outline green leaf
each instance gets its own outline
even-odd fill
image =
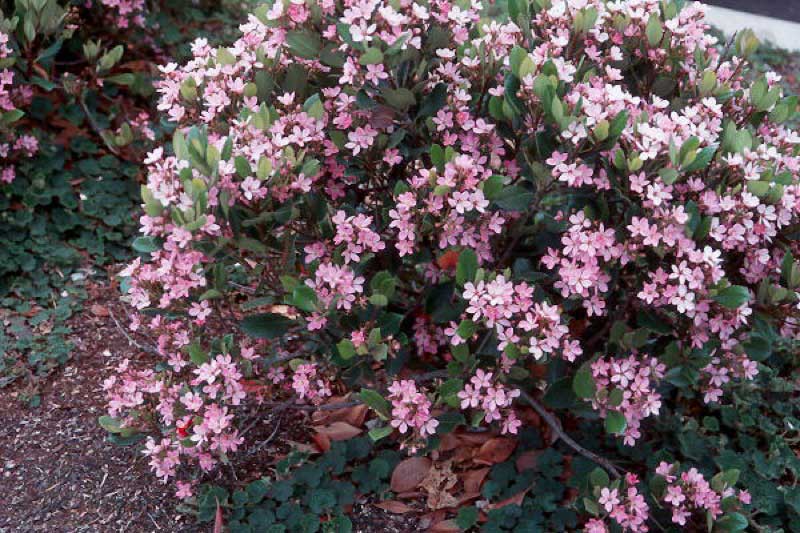
[[[534,198],[534,194],[521,186],[515,185],[506,187],[495,197],[493,201],[501,210],[508,211],[513,211],[526,212]]]
[[[355,356],[356,352],[355,347],[352,341],[348,339],[344,339],[336,345],[338,350],[339,354],[343,359],[348,360]]]
[[[317,59],[321,48],[321,42],[318,34],[302,30],[293,30],[286,33],[286,42],[293,53],[298,56],[305,59]]]
[[[390,426],[382,426],[380,427],[376,427],[372,429],[368,432],[369,437],[374,443],[384,438],[389,436],[395,430]]]
[[[764,361],[771,355],[772,349],[771,343],[768,340],[761,336],[753,334],[743,345],[745,352],[749,358],[755,361]]]
[[[383,54],[381,50],[374,47],[370,47],[360,56],[359,63],[364,66],[369,65],[378,64],[383,62]]]
[[[134,250],[140,253],[151,253],[156,251],[161,248],[157,240],[151,236],[140,236],[133,240],[132,246]]]
[[[749,301],[749,292],[747,288],[742,286],[733,285],[720,290],[714,298],[715,302],[716,301],[725,307],[732,309],[738,308]]]
[[[464,283],[474,281],[478,268],[478,260],[477,255],[473,249],[465,249],[460,253],[456,269],[456,280],[459,285],[464,285]]]
[[[303,311],[308,312],[314,312],[317,308],[317,296],[315,290],[306,285],[299,285],[293,289],[291,298],[287,298],[287,303],[294,306]]]
[[[405,111],[416,103],[416,99],[413,93],[409,89],[403,88],[396,89],[386,89],[382,92],[384,99],[389,106],[401,111]]]
[[[125,86],[129,86],[134,84],[136,80],[135,75],[131,73],[123,73],[104,78],[105,80],[116,84]]]
[[[245,317],[240,324],[241,329],[248,335],[255,338],[264,339],[272,339],[281,336],[287,332],[290,327],[295,324],[295,321],[283,315],[272,313],[263,313]]]
[[[664,34],[663,26],[657,14],[652,14],[648,20],[646,27],[646,35],[648,42],[651,46],[655,46],[659,44]]]
[[[478,509],[472,505],[468,507],[462,507],[458,512],[455,521],[457,526],[463,530],[468,530],[477,524],[478,516]]]
[[[705,169],[709,165],[715,154],[717,149],[717,145],[710,145],[699,151],[692,162],[683,168],[683,171],[688,172],[694,172]]]
[[[590,474],[589,479],[593,487],[606,487],[610,484],[610,479],[608,474],[603,468],[597,467]]]
[[[578,370],[575,375],[573,381],[573,390],[578,398],[587,399],[594,398],[596,390],[596,385],[592,376],[591,370],[589,366],[585,365]]]
[[[627,424],[625,417],[621,412],[615,411],[608,411],[604,424],[607,433],[617,435],[621,434],[625,431]]]
[[[474,334],[477,328],[476,324],[472,320],[466,319],[461,321],[457,329],[457,334],[464,340],[469,340]]]
[[[717,520],[716,525],[721,531],[730,532],[744,531],[749,525],[748,519],[740,513],[730,513]]]
[[[365,388],[360,391],[359,396],[364,403],[366,405],[371,408],[383,419],[389,419],[391,412],[391,405],[383,396],[374,390]]]

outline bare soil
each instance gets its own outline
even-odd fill
[[[107,442],[105,432],[96,421],[105,412],[105,398],[101,383],[124,358],[147,360],[153,357],[132,344],[115,321],[124,322],[125,311],[114,288],[91,287],[92,299],[70,320],[71,340],[75,346],[70,362],[40,387],[41,405],[37,408],[28,407],[21,391],[2,389],[0,395],[0,533],[69,532],[181,533],[211,531],[213,526],[196,524],[193,517],[179,512],[173,486],[162,484],[152,473],[140,445],[123,447]],[[308,425],[310,413],[284,411],[258,419],[248,429],[247,447],[236,454],[234,468],[219,469],[210,480],[225,485],[244,483],[269,473],[276,461],[285,456],[294,444],[310,442]],[[416,518],[410,515],[393,515],[366,502],[355,504],[350,514],[356,532],[402,533],[416,531]]]
[[[196,527],[175,511],[175,501],[168,486],[162,485],[151,473],[146,459],[137,446],[121,447],[106,442],[106,433],[96,422],[106,410],[102,382],[123,358],[137,356],[137,351],[115,325],[110,315],[99,316],[89,310],[103,308],[124,316],[112,290],[99,293],[96,302],[86,302],[85,311],[76,315],[71,322],[74,351],[68,365],[41,388],[41,407],[31,408],[21,402],[14,390],[0,394],[0,493],[5,501],[0,516],[0,531],[5,532],[165,532],[198,531]]]

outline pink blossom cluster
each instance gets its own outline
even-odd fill
[[[464,284],[463,298],[467,301],[466,316],[475,322],[481,322],[495,331],[499,340],[499,349],[503,350],[509,345],[517,346],[525,354],[529,354],[536,360],[557,355],[569,361],[573,361],[583,353],[579,343],[570,337],[568,327],[564,324],[559,307],[543,302],[534,302],[534,287],[524,282],[516,283],[506,279],[504,275],[499,275],[487,281],[468,282]],[[453,343],[458,344],[464,341],[453,331]]]
[[[310,316],[308,326],[310,330],[319,330],[328,322],[323,312],[333,308],[347,311],[353,308],[354,304],[358,301],[363,291],[364,277],[356,275],[352,269],[344,266],[340,266],[330,263],[322,263],[317,268],[314,279],[306,279],[306,285],[314,289],[319,301],[324,307],[324,311],[317,311]]]
[[[294,371],[291,385],[300,400],[305,400],[318,404],[327,397],[331,396],[331,391],[328,383],[320,376],[315,364],[300,364]]]
[[[462,410],[478,408],[484,412],[484,420],[488,423],[495,421],[501,421],[501,434],[517,434],[522,422],[511,407],[515,398],[519,397],[520,393],[518,389],[509,389],[503,384],[493,379],[493,373],[477,369],[475,374],[457,395],[461,401],[460,405]]]
[[[366,251],[377,253],[384,249],[385,245],[378,234],[371,229],[372,217],[359,214],[348,217],[345,212],[340,210],[331,218],[337,232],[332,242],[337,245],[345,245],[341,253],[344,263],[359,262],[362,254]]]
[[[98,0],[102,6],[104,14],[117,28],[124,30],[133,27],[145,27],[145,15],[147,11],[145,0]]]
[[[594,408],[598,410],[602,418],[606,416],[609,410],[615,410],[622,413],[626,421],[623,437],[625,444],[632,446],[641,436],[641,423],[646,417],[659,414],[662,399],[656,388],[660,379],[664,376],[666,367],[655,358],[633,354],[627,358],[599,358],[591,364],[592,377],[598,389],[592,401]]]
[[[484,410],[486,422],[502,421],[504,433],[520,428],[504,378],[528,362],[576,361],[591,349],[573,323],[601,333],[614,320],[633,323],[642,311],[657,317],[682,351],[717,343],[702,376],[706,401],[717,401],[729,381],[752,378],[758,368],[746,353],[759,284],[781,284],[779,264],[787,248],[800,256],[800,248],[783,234],[800,219],[798,135],[770,118],[748,130],[755,112],[739,59],[722,59],[697,3],[667,14],[660,0],[555,0],[532,14],[530,28],[490,19],[479,2],[351,0],[308,2],[277,2],[262,5],[240,26],[241,36],[228,47],[213,48],[205,38],[194,41],[189,62],[161,66],[158,109],[177,126],[171,150],[159,146],[148,155],[142,233],[156,249],[121,272],[134,312],[131,325],[152,335],[168,368],[153,377],[161,386],[141,394],[153,402],[164,434],[147,445],[160,477],[174,477],[179,464],[199,463],[204,471],[239,444],[236,411],[246,402],[293,390],[299,400],[316,402],[329,395],[336,377],[327,371],[325,347],[348,339],[357,350],[350,359],[381,374],[382,354],[374,344],[390,342],[393,355],[407,349],[410,362],[457,363],[455,354],[475,355],[479,367],[461,368],[471,379],[458,396],[463,408]],[[626,418],[625,443],[632,444],[642,436],[644,419],[661,410],[657,384],[667,371],[649,345],[627,357],[599,358],[590,367],[598,391],[592,401],[602,418],[615,409]],[[238,318],[238,302],[259,298],[294,305],[275,322],[288,325],[262,345],[207,355],[197,351],[210,345],[205,328],[220,310]],[[416,447],[438,427],[428,395],[411,379],[391,383],[391,426]],[[626,489],[609,489],[602,503],[612,520],[628,531],[646,531],[647,505],[629,474]],[[258,364],[296,340],[307,352],[292,373]],[[782,333],[799,337],[797,302],[788,299],[771,307]],[[535,284],[517,280],[513,252],[547,269]],[[459,280],[458,257],[471,249],[478,264],[472,279]],[[395,288],[391,297],[376,298],[375,273],[390,271]],[[620,70],[630,61],[662,76],[633,80]],[[127,417],[142,387],[130,385],[131,401],[115,404],[114,416]],[[732,305],[719,297],[728,286],[742,287],[745,300]],[[662,43],[650,43],[649,20],[663,23]],[[444,319],[427,309],[440,288],[444,311]],[[420,58],[418,68],[399,67],[398,56]],[[680,92],[686,104],[672,104],[668,94]],[[766,77],[767,89],[777,88],[775,75]]]
[[[599,505],[607,514],[608,518],[614,521],[624,532],[645,533],[650,530],[647,524],[649,513],[649,506],[636,486],[639,481],[635,474],[627,473],[624,479],[626,485],[622,488],[616,488],[602,487],[598,501]],[[586,533],[608,533],[610,529],[607,521],[601,518],[592,518],[584,526]]]
[[[562,2],[538,14],[543,41],[530,55],[535,69],[523,80],[519,97],[532,103],[539,99],[532,86],[538,70],[548,56],[568,90],[563,99],[564,113],[576,116],[560,133],[563,143],[546,161],[554,179],[570,188],[615,192],[639,211],[624,224],[614,227],[576,212],[568,215],[569,225],[561,238],[561,248],[550,248],[542,263],[559,277],[556,286],[564,297],[579,300],[590,317],[608,314],[609,300],[621,293],[637,294],[636,306],[657,310],[685,326],[674,329],[687,347],[698,347],[718,338],[723,345],[703,371],[706,401],[719,401],[723,384],[735,379],[753,379],[758,366],[738,348],[747,337],[741,333],[751,324],[753,297],[731,310],[713,297],[728,280],[741,277],[753,286],[765,279],[777,280],[775,265],[784,254],[779,232],[800,220],[800,185],[788,175],[796,175],[800,164],[796,151],[800,136],[780,124],[766,121],[758,127],[759,138],[739,148],[728,149],[732,132],[755,112],[739,57],[724,61],[707,33],[701,4],[689,4],[663,24],[670,37],[669,47],[627,48],[625,42],[646,37],[646,26],[651,17],[662,15],[658,1],[638,1],[621,3],[581,2],[597,10],[597,20],[582,44],[583,50],[603,71],[584,81],[575,81],[576,61],[567,56],[569,42]],[[624,84],[616,65],[625,51],[654,66],[655,70],[701,84],[702,78],[743,91],[730,99],[719,98],[706,90],[676,111],[658,95],[640,96]],[[627,168],[613,181],[587,148],[609,136],[609,126],[618,116],[626,119],[616,147],[603,155]],[[777,200],[750,186],[766,176],[786,176],[788,181],[779,185],[781,196]],[[702,175],[686,169],[705,149],[717,154],[725,147],[729,153],[710,162]],[[798,335],[788,308],[783,333]],[[623,32],[613,24],[619,14],[631,18]],[[779,90],[777,74],[766,75],[767,88]],[[663,62],[667,50],[684,59],[678,63]],[[704,57],[707,64],[697,65],[698,57]]]
[[[388,389],[388,399],[391,403],[391,426],[395,428],[403,435],[409,433],[411,438],[410,448],[413,453],[418,444],[413,444],[419,439],[424,439],[429,436],[435,434],[439,422],[431,413],[432,403],[425,393],[419,390],[416,383],[412,380],[400,380],[392,382]]]
[[[25,84],[19,84],[18,78],[15,86],[15,73],[12,68],[15,58],[9,34],[0,31],[0,116],[23,108],[30,103],[33,94],[31,87]],[[33,156],[38,150],[38,139],[32,135],[21,133],[14,123],[9,126],[0,126],[0,157],[3,161],[12,163],[0,166],[0,184],[13,182],[16,176],[16,167],[12,162],[20,158]]]
[[[694,512],[706,512],[714,521],[723,514],[722,500],[734,496],[737,501],[743,504],[750,504],[750,494],[744,490],[738,491],[733,487],[727,485],[718,490],[714,490],[704,476],[694,468],[679,473],[679,465],[667,463],[662,461],[656,469],[656,474],[662,477],[666,482],[666,487],[662,499],[671,509],[673,523],[685,526]]]

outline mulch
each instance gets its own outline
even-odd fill
[[[140,445],[123,447],[109,443],[97,420],[106,410],[102,382],[125,357],[147,362],[153,358],[132,344],[114,320],[124,322],[125,309],[115,288],[94,286],[90,288],[91,299],[69,323],[75,348],[70,362],[40,387],[41,405],[35,409],[23,403],[23,391],[0,389],[0,493],[3,497],[0,515],[0,533],[66,532],[185,533],[211,532],[212,525],[198,525],[192,516],[180,513],[172,484],[161,484],[151,471]],[[263,417],[250,426],[246,447],[232,457],[234,468],[219,468],[208,481],[227,486],[244,483],[271,473],[275,462],[286,455],[296,442],[309,442],[310,413],[285,412]],[[393,515],[365,501],[353,506],[350,516],[356,532],[406,533],[417,530],[414,517],[409,515]]]
[[[123,358],[136,356],[137,352],[117,328],[110,316],[99,316],[89,311],[91,305],[95,310],[115,308],[122,317],[122,310],[111,290],[100,292],[97,300],[71,320],[75,349],[69,364],[41,389],[41,406],[33,409],[22,403],[13,390],[0,394],[0,492],[5,500],[0,516],[0,532],[179,532],[199,531],[195,525],[175,511],[176,500],[172,496],[170,487],[157,482],[138,446],[122,447],[106,443],[106,433],[97,423],[98,417],[106,413],[102,381],[113,373],[113,369]]]

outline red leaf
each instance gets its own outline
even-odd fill
[[[318,449],[322,452],[326,452],[330,449],[331,445],[331,441],[329,437],[323,433],[317,432],[312,435],[312,438]]]
[[[498,437],[485,442],[481,447],[475,460],[479,464],[491,465],[505,461],[513,452],[516,446],[516,441],[508,438]]]
[[[457,265],[460,253],[459,251],[455,250],[449,250],[443,254],[437,259],[437,263],[440,269],[445,270],[454,269]]]
[[[396,493],[401,493],[410,491],[418,487],[426,477],[431,467],[431,463],[430,459],[423,457],[411,457],[399,463],[393,472],[390,485],[392,490]]]
[[[224,524],[223,519],[223,513],[218,501],[217,500],[217,505],[213,533],[222,533]]]

